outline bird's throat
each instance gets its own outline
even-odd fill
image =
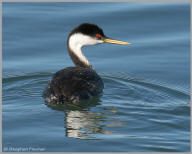
[[[93,68],[86,57],[84,55],[82,52],[82,50],[81,50],[83,46],[76,41],[74,40],[70,40],[69,38],[68,43],[68,48],[69,54],[72,60],[76,66],[81,67],[86,67],[92,69],[93,69]]]

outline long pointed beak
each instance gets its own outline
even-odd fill
[[[123,41],[115,40],[105,37],[101,38],[101,40],[102,40],[106,43],[118,44],[123,45],[132,45],[130,44],[132,43]]]

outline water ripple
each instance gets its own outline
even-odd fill
[[[127,104],[138,105],[165,107],[166,106],[189,106],[190,94],[185,91],[174,89],[166,86],[160,82],[153,80],[149,80],[134,78],[129,77],[126,73],[111,73],[105,74],[107,73],[100,73],[105,83],[105,87],[103,97],[103,101],[113,101],[122,102],[118,105],[123,106],[127,106]],[[6,75],[3,79],[3,93],[4,91],[3,99],[9,98],[22,97],[40,97],[43,90],[46,84],[50,79],[53,73],[40,72],[35,73],[30,73],[24,74],[18,73],[17,75],[13,74]],[[117,102],[116,105],[117,107]]]

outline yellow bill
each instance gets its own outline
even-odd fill
[[[118,44],[123,45],[131,45],[131,43],[129,42],[122,41],[110,39],[108,38],[102,38],[102,40],[106,43]]]

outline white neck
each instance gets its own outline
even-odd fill
[[[68,41],[68,47],[70,52],[71,52],[70,54],[73,61],[77,66],[77,63],[83,63],[81,64],[89,67],[92,68],[92,67],[87,59],[83,54],[81,49],[82,49],[83,46],[90,45],[94,45],[100,43],[104,42],[103,41],[95,39],[89,36],[81,34],[82,33],[76,33],[71,35]],[[74,58],[73,55],[74,54],[77,58]]]

